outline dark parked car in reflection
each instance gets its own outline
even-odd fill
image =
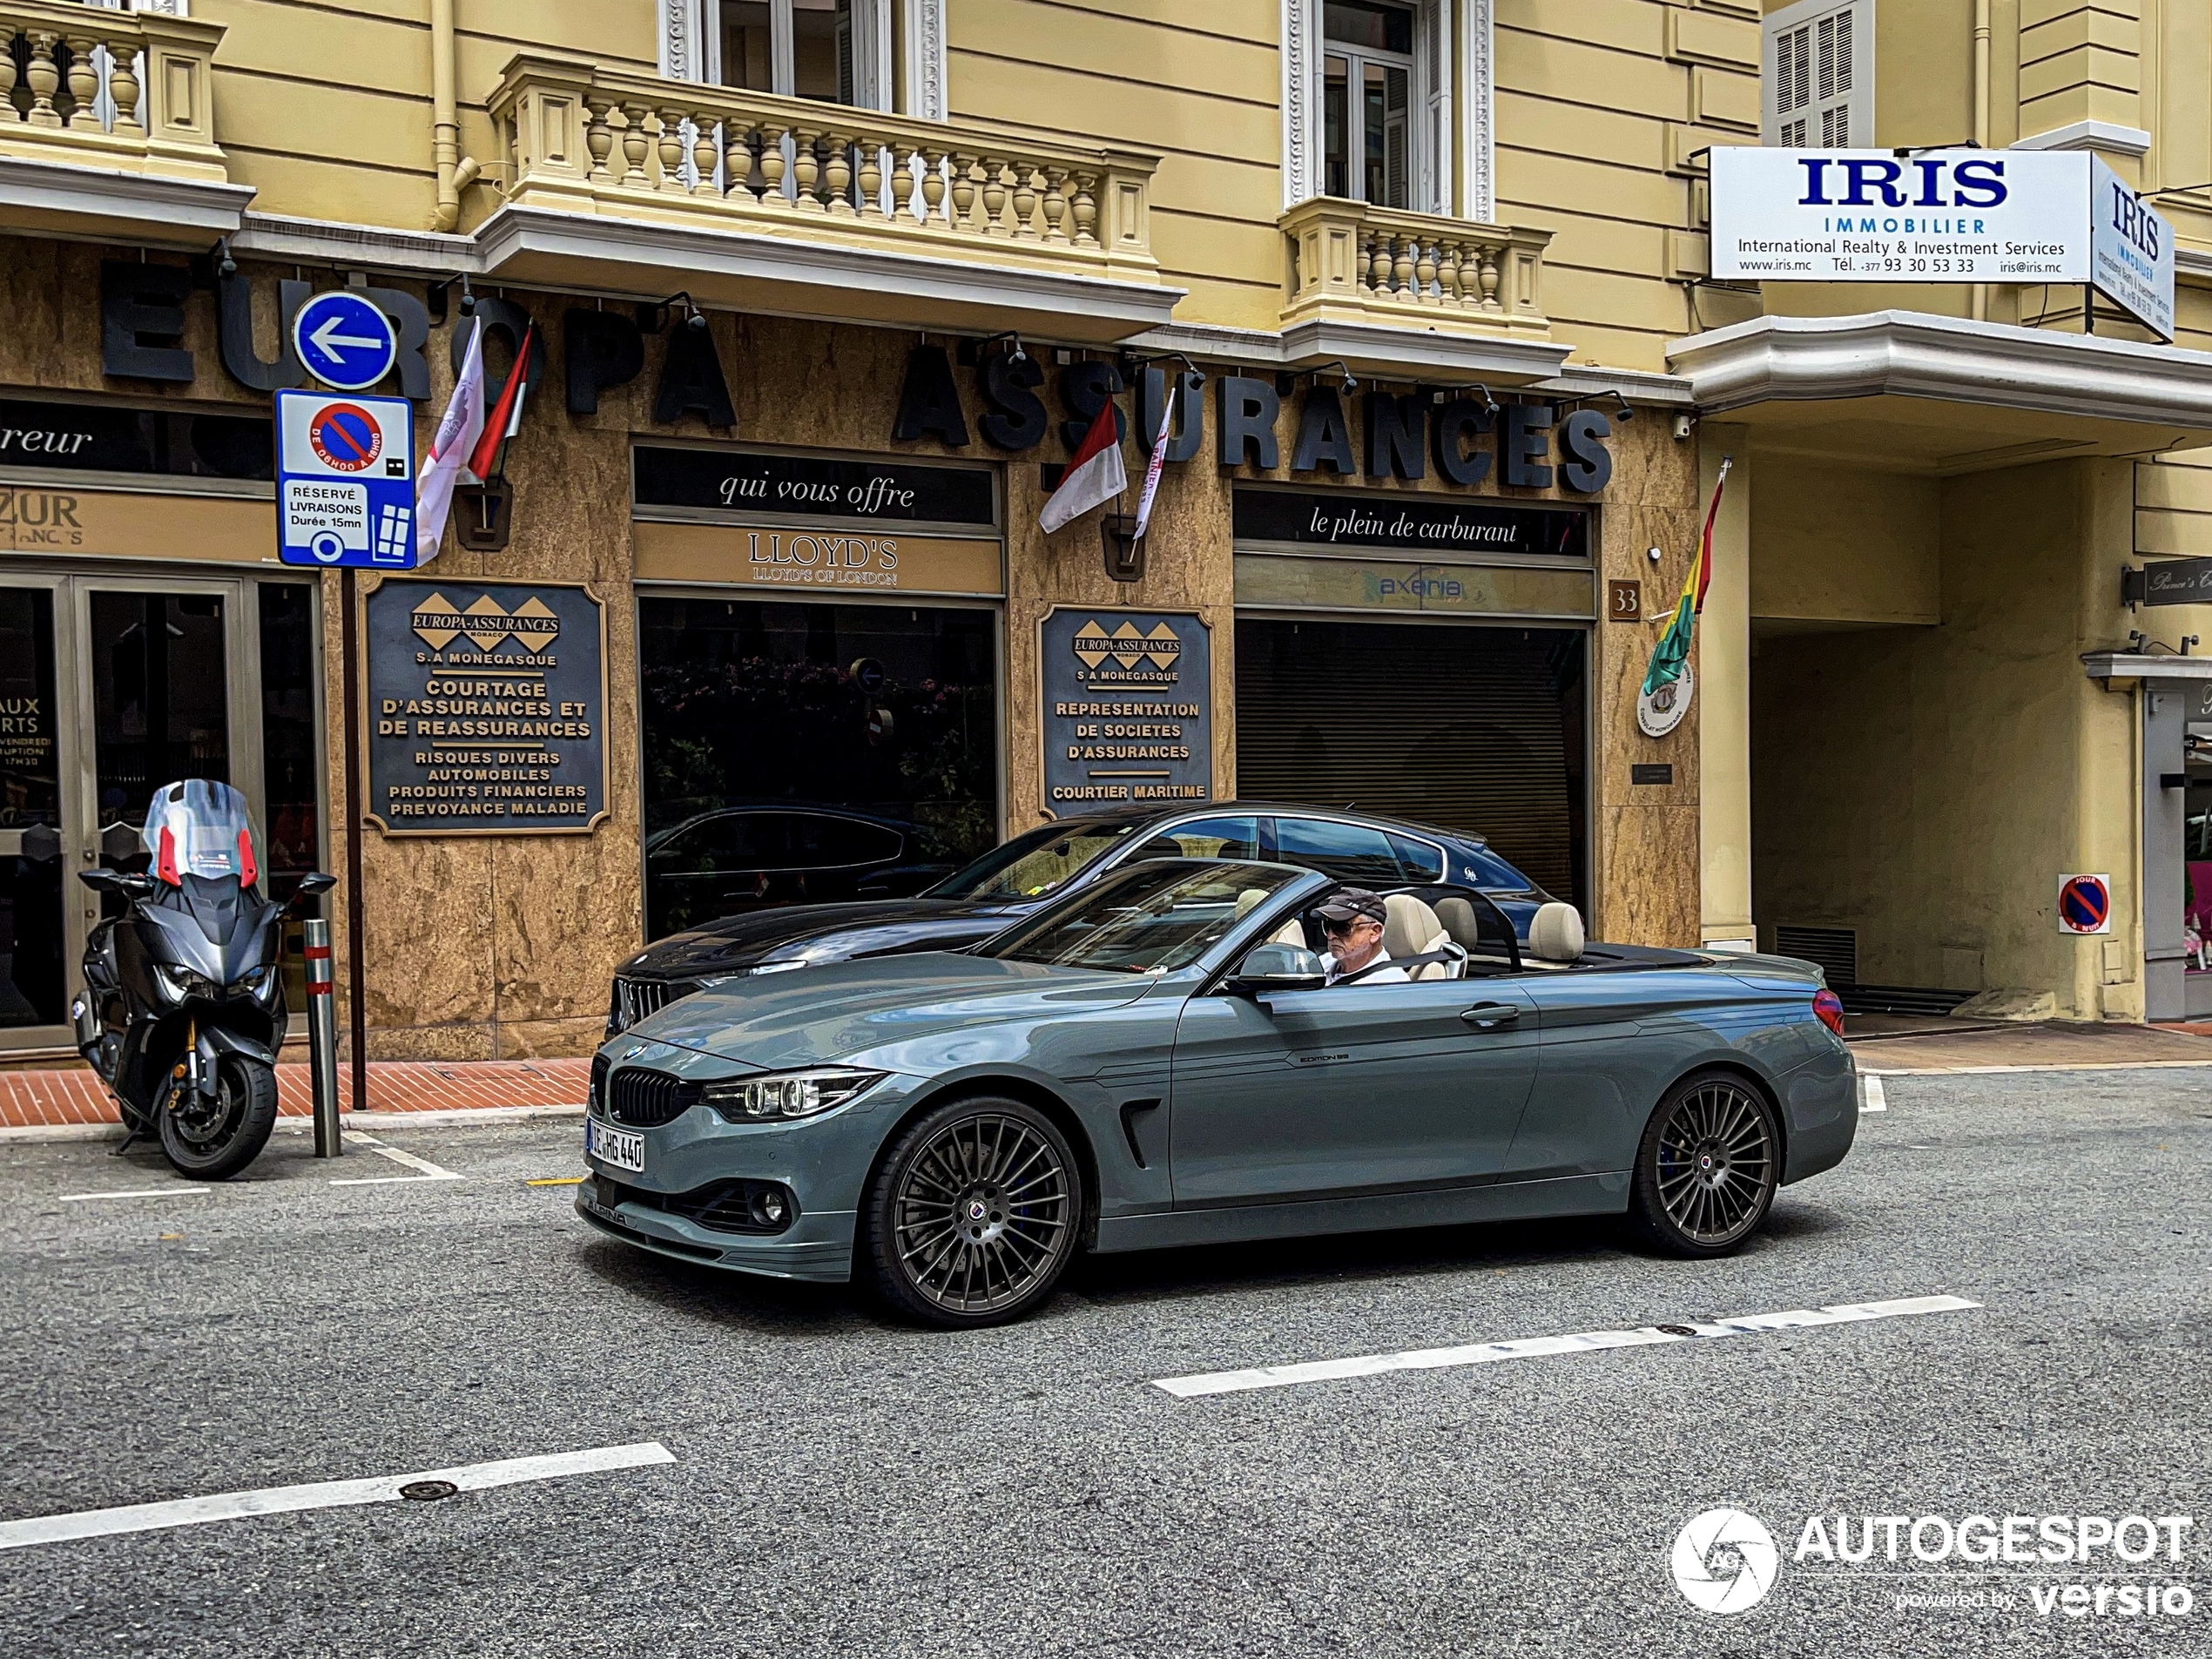
[[[614,980],[607,1031],[610,1037],[677,997],[738,976],[780,973],[819,963],[919,950],[963,949],[990,937],[1055,899],[1136,862],[1161,858],[1232,859],[1296,865],[1375,890],[1458,884],[1480,892],[1508,918],[1524,941],[1534,912],[1552,897],[1474,835],[1359,813],[1278,804],[1231,802],[1178,808],[1127,808],[1056,820],[1018,835],[911,898],[851,894],[859,902],[795,904],[752,897],[708,920],[696,909],[671,933],[621,965]],[[832,898],[817,885],[809,897]]]
[[[710,806],[648,837],[645,848],[649,931],[656,935],[756,910],[813,902],[908,897],[942,880],[954,867],[951,860],[929,860],[926,833],[913,824],[829,806],[776,802]]]

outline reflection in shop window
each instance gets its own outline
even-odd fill
[[[7,850],[0,853],[0,1028],[57,1024],[64,1021],[62,881],[65,864],[61,855],[55,660],[52,595],[45,589],[0,588],[0,833]]]
[[[315,660],[311,589],[303,584],[265,583],[259,587],[264,794],[261,826],[266,869],[262,889],[270,898],[289,900],[301,875],[320,867],[317,738],[314,677]],[[306,986],[300,915],[287,914],[284,967],[287,1007],[296,1011],[305,1008]]]
[[[647,923],[651,938],[746,911],[798,902],[897,897],[917,894],[997,840],[997,699],[993,616],[980,610],[649,597],[640,601]]]

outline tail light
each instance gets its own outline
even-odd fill
[[[1839,999],[1832,991],[1824,988],[1816,993],[1813,1001],[1813,1010],[1821,1022],[1840,1038],[1845,1035],[1844,1009]]]

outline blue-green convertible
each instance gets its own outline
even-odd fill
[[[863,1283],[904,1316],[951,1327],[1004,1322],[1038,1306],[1077,1252],[1547,1216],[1621,1213],[1651,1247],[1690,1257],[1736,1249],[1764,1219],[1777,1188],[1837,1165],[1857,1130],[1857,1086],[1836,1001],[1811,966],[1782,959],[1585,944],[1571,908],[1548,905],[1520,946],[1512,926],[1480,893],[1430,887],[1388,897],[1383,944],[1398,971],[1325,984],[1318,910],[1341,889],[1330,877],[1283,865],[1175,860],[1141,864],[1034,915],[973,951],[880,957],[733,978],[670,1005],[608,1044],[594,1062],[579,1213],[603,1231],[645,1250],[752,1273]]]

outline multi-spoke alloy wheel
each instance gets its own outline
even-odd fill
[[[1697,1256],[1721,1255],[1739,1246],[1764,1219],[1779,1178],[1779,1144],[1771,1109],[1750,1085],[1730,1076],[1708,1075],[1687,1079],[1669,1093],[1654,1116],[1640,1149],[1630,1211],[1631,1223],[1649,1243],[1671,1253]]]
[[[1082,1211],[1080,1170],[1063,1136],[1046,1116],[1022,1103],[1001,1098],[957,1102],[925,1116],[902,1134],[884,1163],[870,1196],[868,1245],[878,1289],[895,1307],[929,1322],[950,1325],[989,1325],[1017,1318],[1047,1296],[1073,1254]]]

